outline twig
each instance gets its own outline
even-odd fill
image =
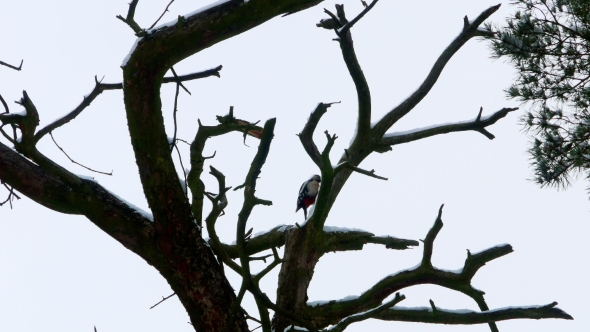
[[[347,32],[365,15],[372,9],[377,2],[379,0],[374,0],[370,5],[366,6],[364,10],[352,20],[344,25],[341,29],[337,32],[339,36],[346,33]]]
[[[109,173],[99,171],[92,169],[77,162],[72,159],[58,144],[54,138],[52,134],[52,132],[49,133],[52,139],[55,144],[64,154],[71,162],[76,164],[90,171],[102,174],[112,176],[112,171]]]
[[[166,300],[174,296],[175,295],[177,294],[175,293],[172,294],[166,297],[162,297],[162,300],[157,303],[148,309],[152,309]]]
[[[7,104],[5,100],[4,99],[0,93],[0,101],[2,104],[5,110],[4,114],[5,113],[9,113],[9,109]]]
[[[149,30],[151,30],[159,21],[165,14],[168,10],[170,6],[174,1],[175,0],[171,0],[166,7],[164,11],[160,16],[148,29]]]
[[[215,68],[210,69],[200,72],[184,75],[169,77],[164,77],[162,81],[164,83],[169,83],[173,82],[175,83],[187,81],[196,79],[205,78],[211,76],[215,76],[220,77],[220,70],[224,67],[220,65]]]
[[[141,34],[143,31],[139,25],[135,22],[134,17],[135,11],[139,0],[132,0],[130,4],[129,5],[129,9],[126,18],[124,18],[120,15],[115,16],[128,25],[136,34],[137,35]]]
[[[182,170],[183,170],[184,178],[184,187],[185,195],[187,198],[188,200],[188,189],[187,178],[187,174],[183,164],[182,158],[181,154],[177,145],[173,146],[175,147],[178,155]]]
[[[8,202],[10,206],[11,210],[13,208],[12,203],[13,197],[15,197],[20,200],[20,197],[15,193],[14,192],[14,188],[10,186],[9,186],[5,183],[3,184],[9,192],[9,194],[7,198],[4,202],[0,203],[0,206],[2,206],[6,203]]]
[[[177,111],[177,102],[179,93],[179,89],[180,83],[177,83],[176,85],[173,111],[174,131],[173,138],[171,143],[171,152],[176,145],[177,125],[177,119],[176,115]]]
[[[184,143],[190,146],[190,143],[185,140],[177,138],[176,140]]]
[[[260,257],[249,257],[249,260],[252,261],[261,260],[265,262],[266,264],[266,258],[272,257],[274,255],[272,254],[267,254],[269,255],[265,255]]]
[[[19,66],[20,67],[16,67],[14,66],[9,64],[2,61],[0,61],[0,65],[4,65],[5,66],[13,69],[19,71],[22,69],[22,65],[24,60],[21,60],[21,62]]]
[[[387,181],[389,179],[384,177],[376,175],[374,170],[368,171],[355,166],[351,164],[347,161],[345,161],[337,166],[334,170],[335,173],[341,172],[340,171],[345,168],[348,168],[356,172],[375,178]]]
[[[171,71],[176,79],[176,83],[182,87],[190,96],[191,94],[191,93],[181,82],[178,76],[173,67],[171,67]]]
[[[372,318],[376,315],[385,311],[394,306],[405,299],[405,295],[400,295],[398,291],[393,299],[383,304],[378,307],[364,312],[359,314],[352,315],[343,319],[336,325],[332,327],[330,331],[337,332],[341,332],[345,330],[350,324],[357,322],[363,321],[367,319]]]

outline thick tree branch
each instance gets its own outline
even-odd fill
[[[324,226],[323,247],[325,252],[331,252],[355,250],[362,250],[365,244],[369,243],[385,245],[386,249],[404,250],[419,245],[419,241],[396,238],[389,236],[376,236],[372,233],[365,231],[339,228]],[[260,235],[250,238],[246,243],[246,251],[247,255],[252,255],[267,250],[283,246],[285,243],[287,232],[295,227],[291,225],[280,225]],[[221,243],[223,250],[228,254],[230,258],[234,259],[239,257],[236,244],[232,245]],[[209,242],[212,245],[211,239]]]
[[[154,264],[152,237],[154,230],[153,223],[147,215],[137,210],[103,188],[97,183],[90,180],[80,180],[78,185],[64,181],[59,177],[36,165],[6,146],[0,143],[0,179],[31,199],[48,208],[61,213],[83,215],[104,231],[126,247],[146,260],[150,264]]]
[[[517,110],[519,108],[504,108],[491,115],[485,117],[481,117],[481,109],[476,119],[469,121],[440,125],[435,125],[430,127],[401,132],[386,134],[378,144],[385,145],[394,145],[406,143],[441,134],[465,131],[476,131],[481,133],[489,139],[495,139],[494,135],[488,132],[485,128],[495,123],[500,119],[504,117],[510,112]]]
[[[461,32],[442,53],[436,61],[426,78],[416,91],[400,104],[384,116],[373,128],[373,132],[376,137],[382,137],[391,126],[408,113],[425,97],[437,81],[445,66],[454,54],[470,39],[480,35],[478,28],[486,19],[499,9],[500,5],[496,5],[491,7],[484,11],[472,22],[467,21]]]
[[[412,240],[400,239],[388,236],[376,236],[372,233],[365,231],[353,229],[340,228],[336,227],[324,226],[323,247],[325,252],[330,252],[356,250],[362,250],[365,244],[370,243],[386,245],[384,246],[388,249],[392,249],[403,250],[408,249],[412,246],[417,246],[419,245],[418,241]]]
[[[552,303],[544,306],[520,307],[511,307],[479,312],[464,310],[450,310],[437,307],[435,312],[430,308],[425,307],[419,308],[401,308],[395,307],[385,310],[374,316],[372,318],[383,320],[392,321],[419,322],[424,323],[468,325],[494,322],[513,319],[545,319],[552,318],[572,320],[573,317],[556,307],[557,302]]]
[[[280,225],[263,234],[250,238],[246,243],[246,254],[249,255],[255,254],[276,247],[282,247],[285,243],[285,232],[295,226]],[[239,257],[238,250],[236,245],[222,244],[221,245],[225,252],[233,259],[237,258]]]

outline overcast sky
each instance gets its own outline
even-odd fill
[[[393,151],[368,157],[362,166],[390,179],[384,182],[355,173],[348,182],[327,221],[327,225],[360,228],[381,235],[422,240],[434,221],[440,204],[444,203],[443,228],[434,245],[433,265],[449,270],[462,267],[467,249],[476,252],[498,244],[510,243],[516,251],[483,267],[474,279],[474,286],[485,291],[490,308],[559,302],[559,307],[574,316],[575,320],[511,321],[498,323],[501,331],[589,331],[590,321],[587,314],[589,234],[588,214],[590,207],[584,181],[577,181],[566,191],[540,188],[531,182],[527,139],[518,123],[521,109],[488,128],[497,138],[491,141],[476,132],[454,133],[394,147]],[[205,124],[216,124],[215,115],[224,115],[232,105],[238,118],[254,121],[278,117],[270,155],[259,180],[258,196],[273,201],[273,207],[256,207],[249,223],[256,233],[279,225],[303,221],[303,215],[294,213],[297,193],[301,182],[318,172],[296,138],[317,102],[342,101],[328,110],[317,128],[316,143],[325,145],[324,129],[339,136],[331,156],[334,161],[343,153],[355,129],[356,94],[332,32],[314,26],[325,16],[322,7],[333,8],[335,1],[326,1],[318,6],[284,18],[278,18],[193,56],[174,67],[182,74],[224,65],[220,76],[185,83],[193,96],[181,92],[179,99],[179,137],[191,141],[196,132],[198,118]],[[192,331],[186,312],[175,297],[149,311],[149,307],[173,292],[163,278],[151,267],[84,218],[56,213],[24,198],[0,209],[0,331],[91,331],[95,324],[99,332],[158,331]],[[39,110],[42,126],[72,110],[93,87],[95,74],[108,83],[122,82],[121,63],[136,39],[131,29],[114,16],[127,14],[127,0],[79,1],[5,1],[0,12],[0,61],[16,64],[25,59],[21,73],[0,66],[0,92],[15,113],[22,108],[14,103],[25,89]],[[358,57],[372,90],[374,122],[405,98],[420,84],[438,55],[459,32],[466,14],[472,19],[495,2],[476,0],[454,1],[381,1],[352,31]],[[106,188],[147,210],[129,140],[121,91],[106,91],[75,120],[54,132],[55,139],[77,161],[98,170],[114,172],[112,177],[92,173],[70,162],[46,136],[38,145],[41,151],[76,174],[92,176]],[[473,119],[482,105],[485,115],[519,103],[505,99],[503,91],[514,76],[511,67],[502,61],[491,61],[486,42],[471,40],[455,55],[426,99],[390,131],[400,131],[441,123]],[[419,263],[423,247],[403,252],[368,244],[363,251],[324,255],[317,266],[309,292],[309,301],[338,299],[363,292],[385,276]],[[204,153],[217,155],[208,162],[226,174],[228,185],[242,184],[258,142],[250,137],[244,146],[240,134],[233,134],[211,140]],[[468,297],[436,286],[419,286],[400,291],[407,297],[400,306],[427,306],[430,298],[440,307],[452,309],[478,309]],[[372,321],[354,324],[346,331],[489,331],[488,325],[452,326]],[[225,215],[216,226],[223,242],[232,242],[243,193],[231,193]],[[149,27],[167,5],[167,0],[140,1],[135,18],[142,27]],[[176,0],[161,23],[209,4],[212,0]],[[162,87],[163,110],[168,131],[172,137],[173,84]],[[262,289],[274,299],[278,268],[262,281]],[[361,1],[344,1],[349,17],[362,10]],[[500,23],[513,9],[507,3],[490,19]],[[213,177],[205,173],[203,181],[216,189]],[[246,299],[247,308],[254,312],[252,298]],[[186,164],[189,148],[181,145]],[[237,275],[230,275],[232,282],[239,286]]]

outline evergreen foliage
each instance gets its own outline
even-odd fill
[[[491,36],[493,57],[509,59],[517,70],[517,77],[514,83],[506,90],[507,96],[529,104],[531,109],[521,118],[526,132],[532,134],[532,143],[529,149],[534,170],[534,181],[543,186],[567,187],[573,177],[583,174],[590,180],[590,111],[590,66],[589,62],[590,48],[590,0],[520,0],[513,3],[519,9],[507,19],[505,26],[495,28],[495,34]]]

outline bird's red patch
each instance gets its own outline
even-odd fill
[[[315,203],[315,197],[311,198],[312,197],[305,197],[304,199],[303,197],[303,202],[302,202],[306,208]]]

